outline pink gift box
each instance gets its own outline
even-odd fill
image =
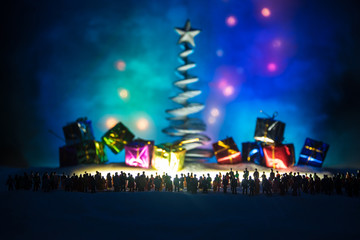
[[[153,156],[154,142],[152,141],[138,140],[136,140],[125,146],[125,164],[129,166],[144,168],[149,168],[151,165],[151,161]]]

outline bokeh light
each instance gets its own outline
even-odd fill
[[[214,124],[216,122],[216,118],[212,116],[211,115],[208,119],[208,123],[210,124]]]
[[[225,88],[227,85],[227,80],[225,79],[221,79],[218,84],[218,88],[221,89]]]
[[[326,166],[348,160],[355,162],[356,152],[353,127],[354,117],[346,114],[353,112],[355,101],[346,100],[352,94],[345,94],[356,88],[359,62],[355,56],[359,46],[356,28],[357,11],[344,2],[339,9],[336,4],[328,4],[324,8],[323,3],[315,1],[298,4],[299,1],[240,1],[223,0],[209,4],[205,0],[188,3],[181,1],[141,1],[123,8],[123,2],[112,0],[101,5],[89,4],[80,11],[68,11],[76,3],[69,1],[58,6],[56,16],[48,13],[53,11],[53,4],[44,4],[36,11],[26,13],[26,19],[40,18],[45,20],[34,25],[31,21],[15,21],[10,27],[19,30],[5,37],[6,44],[17,48],[4,51],[5,58],[14,58],[14,61],[5,61],[4,71],[6,82],[4,99],[14,99],[4,104],[5,112],[14,113],[12,117],[3,119],[4,125],[17,124],[12,121],[26,118],[32,127],[5,129],[10,134],[23,136],[17,144],[4,138],[2,142],[27,147],[19,149],[31,165],[38,163],[58,165],[58,149],[62,143],[48,135],[47,129],[52,129],[61,136],[63,124],[84,116],[93,121],[94,135],[98,139],[119,120],[136,135],[160,143],[174,140],[161,132],[169,124],[165,110],[172,108],[173,102],[167,98],[172,97],[180,90],[171,84],[179,79],[173,74],[178,65],[177,58],[182,49],[178,43],[179,37],[172,27],[184,27],[185,19],[190,18],[192,27],[203,31],[194,38],[196,46],[188,60],[199,65],[188,73],[199,78],[199,82],[188,87],[201,90],[202,94],[188,101],[207,104],[201,115],[208,124],[215,122],[206,133],[215,142],[227,134],[233,136],[238,145],[246,141],[252,141],[256,118],[264,115],[257,111],[263,109],[270,114],[274,111],[279,111],[278,119],[286,123],[285,139],[296,146],[296,160],[307,136],[327,142],[333,147],[325,162]],[[21,3],[9,15],[9,19],[21,19]],[[140,118],[148,119],[148,130],[138,130],[137,123]],[[31,64],[24,64],[18,69],[19,61],[28,62],[33,58],[33,52],[37,53],[36,68]],[[109,162],[125,161],[108,151]],[[344,112],[347,117],[344,125],[336,121]],[[220,112],[216,118],[210,114],[213,107],[219,108]],[[344,131],[341,139],[334,135],[332,129]],[[12,44],[19,39],[28,39],[27,44]],[[291,95],[290,93],[306,89],[306,94]],[[68,19],[58,25],[57,18]],[[29,87],[36,86],[36,91],[28,91]],[[14,89],[14,82],[23,87]],[[39,134],[33,135],[34,127]],[[343,58],[339,58],[337,53],[342,53]],[[319,92],[326,85],[325,91]],[[149,8],[151,13],[145,14]],[[77,35],[66,33],[82,33]],[[323,21],[313,21],[319,18]]]
[[[215,117],[219,116],[220,112],[219,109],[215,108],[212,108],[210,114],[214,117]]]
[[[120,60],[116,62],[116,68],[120,71],[125,71],[126,67],[126,65],[125,61],[121,60]]]
[[[120,98],[125,99],[127,99],[129,97],[129,93],[128,90],[124,89],[118,89],[118,93],[120,97]]]
[[[105,126],[109,129],[110,129],[116,125],[119,121],[114,117],[110,117],[106,119]]]
[[[218,49],[216,52],[216,54],[218,57],[222,57],[224,53],[222,49]]]
[[[269,17],[271,14],[271,10],[270,12],[269,8],[264,7],[261,11],[261,14],[265,17]]]
[[[272,46],[275,48],[280,48],[282,45],[282,41],[279,39],[274,39],[272,42]]]
[[[226,24],[230,27],[234,27],[237,23],[237,18],[235,16],[231,15],[229,16],[228,16],[226,20]]]
[[[149,121],[145,118],[141,118],[137,120],[136,125],[136,126],[138,129],[139,130],[143,131],[148,129],[149,125]]]
[[[271,62],[269,63],[268,63],[267,67],[268,71],[273,72],[277,70],[277,65],[275,63]]]
[[[224,97],[225,95],[226,97],[230,96],[234,94],[234,87],[230,85],[228,86],[226,86],[223,90]]]

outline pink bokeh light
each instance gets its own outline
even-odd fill
[[[235,90],[233,86],[229,85],[230,86],[226,86],[223,90],[223,92],[224,96],[228,97],[234,94],[234,90]]]
[[[242,73],[243,69],[242,68],[239,72],[239,67],[235,66],[219,66],[221,67],[217,68],[215,73],[213,85],[217,95],[218,93],[221,97],[219,99],[226,101],[232,100],[240,92],[242,84],[244,81],[244,77]]]
[[[139,119],[138,119],[136,123],[137,129],[143,131],[148,129],[149,125],[149,121],[145,118],[141,118]]]
[[[218,108],[212,108],[210,112],[210,114],[214,117],[218,117],[220,114],[220,112]]]
[[[227,17],[226,20],[226,24],[230,27],[234,27],[237,23],[237,18],[235,16],[231,15]]]
[[[261,14],[265,17],[269,17],[271,14],[271,12],[269,8],[264,7],[263,9],[262,7]]]
[[[218,88],[221,89],[225,88],[227,85],[227,80],[223,78],[223,79],[220,80],[218,84]]]
[[[280,48],[282,45],[283,44],[281,40],[279,39],[274,39],[272,42],[272,46],[275,48]]]
[[[106,119],[105,124],[106,128],[110,129],[114,127],[118,122],[118,118],[117,120],[115,117],[110,117]]]
[[[125,71],[126,67],[126,65],[125,61],[121,60],[120,60],[116,62],[116,68],[120,71]]]
[[[275,72],[277,69],[277,65],[275,63],[271,62],[269,64],[268,62],[267,68],[269,72]]]
[[[210,124],[214,124],[216,122],[216,118],[212,116],[211,115],[208,119],[208,123]]]

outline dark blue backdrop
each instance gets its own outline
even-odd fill
[[[203,30],[195,39],[196,47],[192,58],[198,66],[190,72],[200,77],[200,81],[192,86],[204,92],[193,101],[206,103],[206,107],[201,116],[208,125],[208,135],[215,141],[232,135],[239,147],[243,141],[252,141],[257,117],[261,109],[271,114],[276,110],[279,114],[278,119],[286,123],[285,142],[294,143],[297,158],[306,136],[331,144],[324,166],[330,167],[341,166],[356,167],[360,165],[357,157],[359,106],[359,15],[356,6],[351,1],[269,0],[246,1],[226,0],[179,1],[175,0],[151,1],[140,0],[136,1],[29,1],[10,1],[1,8],[1,37],[2,41],[1,64],[2,83],[1,94],[2,115],[1,119],[2,133],[1,142],[2,164],[54,166],[58,165],[58,147],[64,143],[48,132],[49,129],[62,136],[62,126],[82,116],[86,116],[93,121],[95,135],[98,140],[112,122],[119,120],[123,122],[139,137],[153,139],[158,143],[172,140],[160,131],[167,125],[165,109],[175,107],[168,98],[178,92],[171,84],[177,78],[173,71],[179,64],[176,58],[181,49],[177,44],[178,37],[173,28],[182,27],[189,17],[193,27]],[[117,156],[107,151],[111,162],[125,161],[123,154]]]

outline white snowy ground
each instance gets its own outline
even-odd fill
[[[99,171],[104,174],[108,172],[136,170],[119,164],[111,164],[102,166],[83,166],[72,168],[56,169],[48,168],[24,169],[0,168],[0,202],[1,224],[0,239],[126,239],[258,239],[262,238],[271,239],[360,239],[360,197],[352,198],[345,196],[309,195],[304,193],[299,197],[294,197],[290,195],[268,197],[261,194],[257,196],[251,197],[240,194],[236,195],[211,192],[207,194],[198,193],[194,195],[183,192],[178,193],[158,192],[137,192],[133,193],[111,192],[86,193],[66,192],[59,190],[47,193],[27,191],[23,190],[8,192],[4,184],[8,175],[32,171],[65,173],[70,174],[74,172],[78,173]],[[230,166],[219,166],[215,164],[189,164],[183,172],[192,171],[199,175],[213,169],[213,174],[219,171],[227,171]],[[231,167],[241,173],[246,166],[249,170],[256,168],[262,173],[264,168],[268,174],[268,169],[249,164],[238,164]],[[295,168],[287,171],[312,172],[317,171],[319,175],[330,174],[335,169],[324,171],[305,168]]]

